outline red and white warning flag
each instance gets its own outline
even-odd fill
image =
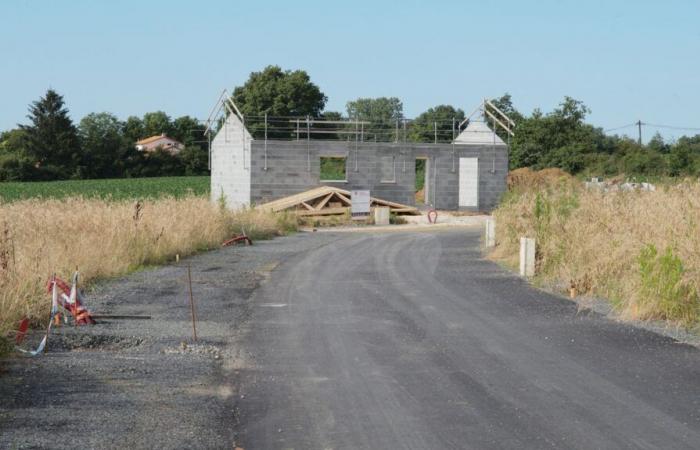
[[[47,290],[51,291],[52,284],[56,284],[61,291],[59,298],[59,305],[71,313],[78,325],[87,324],[96,324],[85,305],[85,300],[77,287],[79,275],[76,271],[73,276],[72,285],[70,286],[58,277],[48,281]]]
[[[36,356],[44,351],[52,325],[53,324],[55,315],[58,313],[58,290],[55,281],[52,284],[52,302],[51,311],[49,319],[49,323],[47,328],[46,333],[40,342],[37,348],[33,351],[27,350],[17,347],[17,350],[28,355],[32,356]]]

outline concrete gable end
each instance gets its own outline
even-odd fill
[[[230,114],[212,141],[211,146],[211,201],[219,201],[223,197],[228,208],[236,209],[250,205],[251,168],[250,161],[252,136],[248,132],[239,118],[234,114]]]

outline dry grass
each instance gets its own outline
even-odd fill
[[[700,182],[687,181],[652,192],[609,192],[588,191],[569,177],[560,177],[541,184],[514,184],[495,214],[497,226],[497,246],[492,256],[513,265],[517,264],[520,236],[528,236],[537,238],[537,282],[557,286],[568,293],[572,289],[576,295],[589,293],[609,299],[624,319],[664,319],[689,327],[697,326],[700,315],[698,292],[700,280]]]
[[[74,198],[59,200],[28,200],[0,205],[0,338],[9,334],[21,317],[28,316],[37,324],[46,321],[50,305],[44,290],[47,279],[53,272],[66,280],[77,266],[84,282],[124,274],[142,266],[162,263],[173,259],[176,254],[185,256],[201,250],[218,247],[224,239],[243,230],[254,239],[267,238],[296,229],[295,217],[249,210],[232,212],[210,203],[206,198],[191,196],[180,199],[169,198],[140,202]]]

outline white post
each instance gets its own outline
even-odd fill
[[[535,249],[536,243],[534,238],[521,237],[520,242],[520,275],[524,277],[532,277],[535,273]]]
[[[495,245],[495,218],[487,218],[485,222],[485,244],[487,248],[494,247]]]
[[[374,210],[375,225],[390,225],[390,207],[375,207]]]

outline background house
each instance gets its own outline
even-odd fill
[[[153,151],[160,148],[173,154],[177,154],[184,149],[184,144],[170,137],[163,133],[164,134],[153,136],[137,141],[135,145],[137,150],[148,152]]]

